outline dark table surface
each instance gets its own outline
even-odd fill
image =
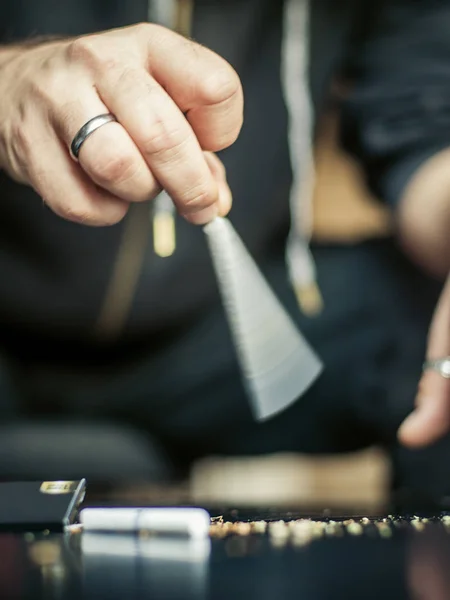
[[[109,599],[143,600],[147,599],[218,600],[233,598],[268,600],[388,599],[425,598],[431,600],[448,600],[450,596],[450,536],[446,519],[393,519],[381,516],[368,521],[341,515],[313,516],[312,521],[298,525],[301,514],[256,514],[234,511],[213,524],[211,539],[197,541],[118,535],[78,533],[55,535],[47,532],[20,535],[4,534],[0,536],[0,599]],[[298,522],[296,526],[280,523],[279,519]],[[264,517],[269,525],[260,524]]]

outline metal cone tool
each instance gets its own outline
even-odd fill
[[[249,393],[255,418],[260,421],[269,419],[287,408],[303,395],[314,382],[322,370],[321,362],[269,286],[229,220],[218,217],[204,228],[207,238],[221,295],[243,375],[244,383]]]

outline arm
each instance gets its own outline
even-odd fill
[[[450,6],[443,3],[416,3],[399,0],[394,7],[387,2],[372,31],[357,52],[351,73],[353,85],[344,106],[343,137],[345,145],[364,164],[369,185],[377,195],[391,205],[396,223],[399,242],[408,256],[429,274],[447,281],[434,315],[428,338],[427,359],[438,359],[450,355],[450,200],[450,77],[448,25],[450,21]],[[399,429],[399,438],[406,446],[417,447],[432,443],[450,430],[450,380],[435,372],[427,371],[421,377],[416,399],[416,409]]]
[[[429,273],[444,280],[450,268],[450,149],[450,75],[448,26],[450,22],[450,6],[444,3],[412,3],[407,0],[399,0],[394,3],[385,3],[371,31],[354,51],[349,71],[353,86],[344,104],[344,144],[364,164],[369,184],[376,194],[392,206],[396,221],[399,240],[404,250],[413,261]]]
[[[433,156],[422,165],[411,179],[400,200],[397,213],[398,233],[400,242],[405,251],[413,261],[432,275],[443,279],[450,271],[450,149],[446,149]]]

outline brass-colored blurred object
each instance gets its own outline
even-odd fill
[[[192,33],[192,25],[194,5],[194,0],[177,0],[177,10],[176,17],[175,30],[182,35],[186,37],[190,37]]]
[[[28,550],[28,555],[33,563],[40,567],[47,567],[55,565],[60,561],[61,555],[61,547],[57,542],[49,541],[38,541],[31,544]]]
[[[358,163],[343,150],[339,143],[339,131],[340,115],[338,109],[334,108],[327,113],[321,116],[315,152],[316,175],[313,205],[314,209],[313,230],[312,234],[315,241],[322,243],[334,243],[349,244],[375,238],[384,238],[393,232],[393,220],[389,210],[373,197],[366,185],[362,169]]]
[[[169,196],[163,191],[159,197],[155,199],[154,204],[153,219],[153,244],[155,254],[161,258],[169,258],[175,253],[176,247],[176,215],[174,206]],[[191,37],[194,5],[193,0],[177,0],[173,27],[174,31],[187,38]]]
[[[153,241],[155,254],[161,258],[167,258],[173,255],[176,249],[176,218],[174,206],[170,198],[163,192],[155,201],[153,220]],[[177,0],[173,27],[174,31],[187,38],[191,37],[194,5],[193,0]]]
[[[40,492],[46,494],[55,495],[68,494],[76,491],[80,482],[72,481],[47,481],[42,483],[40,488]]]
[[[324,303],[322,295],[317,282],[312,282],[311,284],[305,287],[299,287],[294,290],[300,307],[304,314],[309,317],[316,317],[324,310]]]
[[[125,326],[132,304],[136,289],[142,269],[143,262],[149,239],[148,205],[144,203],[137,203],[132,205],[125,221],[123,235],[116,260],[113,267],[113,271],[96,327],[96,335],[101,339],[113,339],[118,336]]]
[[[172,212],[162,211],[157,211],[153,217],[153,230],[154,250],[157,255],[162,258],[168,258],[174,254],[176,247],[176,230],[174,214]]]
[[[385,454],[377,448],[373,448],[346,455],[314,456],[287,454],[260,457],[226,458],[211,457],[200,460],[193,467],[190,480],[190,492],[194,502],[207,505],[216,505],[220,503],[228,506],[251,507],[266,506],[289,507],[295,506],[320,507],[327,506],[347,508],[349,506],[356,506],[368,514],[383,513],[389,500],[390,463]]]
[[[101,339],[113,339],[118,337],[126,324],[141,273],[147,247],[149,235],[149,226],[148,221],[149,207],[148,203],[140,203],[131,206],[109,284],[96,326],[96,335]],[[176,246],[176,231],[174,210],[169,211],[161,211],[153,216],[154,251],[159,257],[169,257],[174,253]],[[177,0],[174,29],[186,37],[190,37],[192,28],[193,8],[194,0]]]
[[[174,204],[170,196],[163,190],[153,202],[153,210],[151,215],[151,219],[153,224],[153,245],[155,254],[161,258],[168,258],[173,255],[176,249],[176,217]]]

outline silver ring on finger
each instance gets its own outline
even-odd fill
[[[79,130],[73,139],[71,146],[71,153],[74,159],[78,160],[81,147],[89,136],[101,127],[111,122],[117,122],[116,117],[110,113],[106,113],[93,118],[84,124]]]
[[[423,366],[423,371],[431,370],[436,372],[446,379],[450,379],[450,355],[442,358],[431,360],[426,360]]]

